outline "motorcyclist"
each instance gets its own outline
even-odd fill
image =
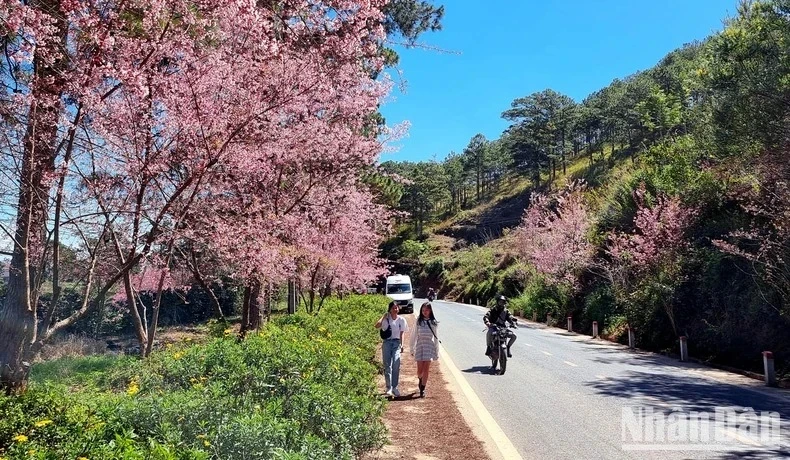
[[[428,289],[427,298],[432,301],[433,300],[437,297],[433,288],[430,288]]]
[[[506,322],[513,326],[516,322],[516,317],[511,314],[506,305],[508,299],[503,295],[497,296],[496,304],[484,315],[483,320],[488,328],[486,336],[486,341],[487,345],[485,355],[489,356],[492,350],[494,325],[500,326],[504,326]],[[510,331],[507,346],[507,356],[512,358],[511,347],[517,337],[512,331]]]

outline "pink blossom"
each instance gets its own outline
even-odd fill
[[[514,239],[517,252],[520,256],[531,263],[541,273],[547,276],[550,281],[565,283],[575,288],[579,288],[579,276],[589,263],[594,254],[594,247],[587,238],[591,223],[589,212],[584,202],[585,185],[579,181],[568,185],[566,189],[557,194],[553,203],[544,195],[533,193],[530,207],[527,210],[521,224],[514,233]]]
[[[632,265],[636,270],[648,268],[665,256],[670,257],[678,251],[686,248],[690,245],[685,239],[685,232],[693,221],[697,214],[695,209],[687,208],[682,205],[678,197],[659,196],[654,206],[648,207],[645,201],[645,189],[643,183],[634,193],[634,197],[637,204],[637,211],[634,220],[634,230],[632,234],[616,233],[609,235],[608,254],[613,258]]]

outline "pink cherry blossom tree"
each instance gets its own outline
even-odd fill
[[[386,272],[385,262],[377,256],[377,247],[383,233],[387,231],[386,224],[390,219],[390,213],[382,206],[373,204],[371,195],[358,188],[349,188],[325,204],[331,211],[324,214],[311,228],[313,235],[305,241],[301,248],[301,254],[297,259],[299,278],[299,284],[302,289],[303,300],[308,312],[319,311],[326,297],[333,290],[361,290],[367,284]],[[314,304],[318,298],[318,305]]]
[[[4,228],[14,245],[8,294],[0,318],[0,383],[8,392],[24,388],[34,347],[56,329],[85,315],[95,304],[93,300],[105,296],[120,280],[125,289],[141,346],[152,342],[155,331],[145,327],[133,304],[134,270],[155,251],[169,254],[182,238],[190,237],[190,211],[203,201],[228,205],[208,219],[218,240],[235,236],[263,236],[262,241],[240,240],[251,263],[236,263],[247,273],[288,272],[289,249],[306,231],[298,220],[314,208],[309,204],[316,183],[371,162],[380,150],[371,116],[388,87],[372,78],[383,64],[379,52],[383,1],[361,2],[338,0],[284,1],[269,5],[234,0],[182,1],[127,1],[117,4],[95,1],[39,0],[35,2],[0,1],[6,50],[4,117],[5,138],[20,161],[15,229]],[[45,331],[38,331],[39,293],[47,238],[52,238],[56,265],[61,237],[83,240],[91,253],[83,307]],[[93,286],[98,258],[105,248],[113,249],[116,261],[101,286]],[[234,242],[210,240],[219,252],[226,251]],[[251,177],[260,179],[257,188],[247,186]],[[228,214],[245,218],[223,223]],[[263,231],[240,231],[259,224]]]
[[[573,182],[552,198],[536,193],[532,194],[531,203],[524,216],[521,224],[515,231],[513,237],[517,254],[532,265],[552,283],[561,284],[575,290],[580,287],[579,277],[591,262],[595,252],[595,247],[588,238],[592,223],[592,219],[584,198],[585,186],[583,182]]]
[[[608,279],[616,299],[624,307],[629,323],[633,325],[638,322],[643,308],[657,300],[666,314],[676,334],[678,329],[674,313],[674,293],[684,279],[682,260],[691,246],[685,236],[698,213],[695,209],[684,206],[678,197],[659,196],[651,207],[648,203],[645,185],[641,184],[633,193],[637,208],[634,220],[634,228],[631,233],[613,232],[609,233],[606,249],[607,258],[595,264],[594,269]]]

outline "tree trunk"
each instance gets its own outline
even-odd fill
[[[63,55],[66,45],[66,22],[58,0],[33,0],[28,3],[33,8],[52,14],[54,33],[61,38],[61,42],[37,48],[33,63],[32,101],[29,109],[27,130],[25,134],[21,165],[14,245],[9,272],[9,278],[4,307],[0,314],[0,386],[7,393],[21,392],[25,389],[29,374],[32,344],[37,340],[37,316],[38,292],[31,282],[42,273],[44,242],[46,229],[49,192],[49,179],[55,172],[56,145],[58,120],[61,109]],[[44,65],[39,56],[44,53],[56,56],[51,65]]]
[[[130,312],[140,348],[140,352],[141,356],[145,357],[145,352],[147,344],[147,326],[143,323],[147,321],[145,310],[141,317],[141,315],[137,305],[137,301],[131,279],[131,272],[127,271],[123,277],[124,287]]]
[[[261,284],[259,280],[254,279],[245,287],[242,317],[241,334],[243,335],[252,330],[259,328],[261,324],[260,303],[259,298],[260,294]]]
[[[565,140],[565,133],[564,128],[561,133],[561,156],[563,175],[567,174],[566,173],[566,161]]]
[[[156,299],[152,308],[152,317],[151,324],[148,330],[147,344],[145,350],[144,356],[149,356],[153,350],[153,346],[158,326],[158,322],[161,303],[163,292],[164,283],[170,263],[174,246],[174,242],[172,239],[169,244],[168,253],[165,263],[158,282]]]
[[[481,177],[479,163],[477,168],[476,175],[476,199],[479,203],[480,200],[481,188]]]
[[[241,326],[240,332],[243,336],[247,332],[248,328],[249,320],[250,305],[251,289],[248,283],[244,288],[242,307],[242,311]]]
[[[250,300],[250,310],[248,320],[250,325],[249,330],[258,330],[261,325],[261,308],[260,299],[261,285],[260,281],[256,279],[253,283]]]

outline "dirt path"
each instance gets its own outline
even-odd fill
[[[407,345],[401,359],[399,386],[402,396],[390,402],[384,415],[384,421],[390,433],[390,444],[379,451],[365,456],[366,460],[410,459],[417,460],[452,459],[468,459],[481,460],[490,458],[483,446],[482,442],[470,428],[456,405],[447,376],[443,375],[439,362],[432,364],[425,398],[419,397],[416,363],[409,353]],[[412,331],[414,326],[414,316],[404,314]],[[384,377],[379,376],[379,387],[384,394]]]

